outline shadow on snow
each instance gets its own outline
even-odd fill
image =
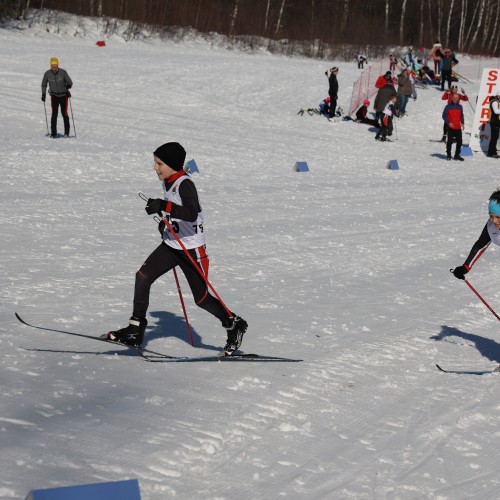
[[[500,344],[495,341],[470,333],[464,332],[456,328],[445,325],[442,325],[441,332],[437,335],[430,337],[432,340],[441,341],[445,341],[459,344],[460,342],[452,340],[450,339],[454,338],[462,339],[467,341],[467,345],[472,344],[482,356],[494,362],[500,362]]]

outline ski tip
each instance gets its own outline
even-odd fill
[[[436,365],[436,366],[440,371],[445,372],[447,371],[442,368],[437,364]]]
[[[15,314],[16,317],[21,323],[26,324],[27,324],[20,316],[16,311]]]

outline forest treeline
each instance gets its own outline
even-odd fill
[[[436,40],[456,51],[495,56],[499,56],[499,22],[500,0],[0,0],[0,16],[26,17],[30,8],[59,10],[79,15],[127,20],[139,25],[153,26],[160,31],[173,27],[192,28],[203,33],[215,32],[231,37],[263,37],[273,40],[299,42],[314,47],[314,55],[321,57],[324,48],[338,45],[362,47],[369,52],[369,47],[400,46],[431,47]]]

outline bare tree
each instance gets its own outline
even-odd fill
[[[470,26],[469,29],[468,35],[465,35],[465,27],[467,16],[468,4],[467,0],[462,0],[460,15],[460,21],[457,46],[460,48],[464,46],[465,40],[470,33]],[[474,13],[474,18],[477,11],[477,7]],[[472,26],[472,23],[469,25]]]
[[[341,25],[340,29],[342,33],[344,33],[347,25],[348,16],[349,8],[349,0],[344,0],[343,3],[343,12]]]
[[[476,7],[476,11],[479,9],[478,19],[474,32],[473,36],[469,44],[468,40],[470,31],[470,28],[469,30],[466,41],[466,45],[469,47],[474,47],[474,46],[476,42],[478,32],[482,30],[482,25],[485,7],[486,0],[480,0],[479,5],[480,6]],[[474,16],[475,18],[475,13]]]
[[[275,32],[275,34],[278,34],[281,28],[281,26],[282,18],[286,0],[282,0],[282,1],[277,22]]]
[[[384,21],[385,33],[387,34],[389,30],[389,24],[390,4],[390,0],[386,0],[385,5],[385,14]]]
[[[265,15],[264,32],[267,33],[268,27],[268,23],[270,6],[271,0],[267,0],[266,11]]]
[[[238,13],[239,0],[235,0],[233,11],[231,18],[230,30],[229,34],[234,37],[234,33],[235,25]]]
[[[455,0],[451,0],[451,3],[448,15],[448,19],[446,31],[446,35],[445,44],[448,45],[450,41],[450,29],[453,12],[453,9]]]
[[[403,0],[401,12],[400,22],[399,35],[399,41],[400,45],[403,45],[404,41],[404,20],[407,1],[408,0]]]

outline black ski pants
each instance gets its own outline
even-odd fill
[[[492,156],[497,154],[497,143],[499,136],[500,129],[500,125],[492,124],[490,122],[490,138],[487,155]]]
[[[51,134],[56,136],[57,132],[57,125],[58,111],[61,107],[61,113],[63,117],[64,127],[64,134],[69,136],[70,130],[70,124],[68,112],[68,98],[66,95],[62,96],[56,96],[52,95],[51,98],[52,115],[51,116]]]
[[[450,157],[451,155],[451,151],[454,138],[456,142],[455,156],[459,156],[461,151],[462,143],[462,129],[454,129],[448,128],[447,133],[447,141],[446,146],[447,156]]]
[[[183,250],[176,250],[162,242],[149,256],[136,274],[133,308],[133,316],[144,319],[149,305],[150,289],[153,283],[161,276],[177,266],[180,267],[188,282],[196,304],[216,317],[222,322],[228,321],[229,316],[219,300],[210,294],[206,282]],[[209,260],[203,246],[199,248],[187,250],[204,275],[208,275]]]

